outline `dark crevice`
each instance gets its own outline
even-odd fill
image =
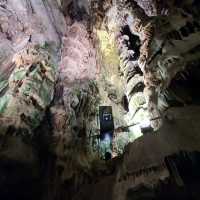
[[[136,84],[132,89],[129,95],[129,96],[133,96],[135,93],[142,92],[144,91],[144,87],[145,87],[143,82],[140,82]]]
[[[129,38],[128,43],[127,45],[129,49],[134,51],[134,55],[129,59],[133,61],[138,60],[140,53],[140,46],[141,46],[139,37],[131,33],[130,29],[128,25],[127,25],[123,27],[122,26],[121,34],[123,35],[127,35]]]
[[[192,4],[194,7],[200,7],[200,1],[198,0],[194,0]]]
[[[181,27],[183,28],[180,28],[181,35],[184,37],[188,37],[189,35],[189,33],[186,27]]]
[[[176,76],[172,81],[169,87],[169,91],[172,91],[173,95],[166,98],[167,101],[170,106],[174,106],[193,105],[200,105],[200,93],[197,91],[199,91],[200,73],[200,62],[196,62],[192,64],[190,64],[190,68],[185,68],[188,69],[184,72],[181,72],[176,75]]]
[[[128,99],[126,95],[125,94],[122,98],[122,99],[121,103],[123,107],[126,112],[129,112],[129,104]]]
[[[34,177],[33,172],[33,167],[23,163],[20,163],[16,161],[5,160],[1,160],[0,162],[0,166],[1,176],[0,175],[1,183],[0,187],[1,189],[0,198],[6,200],[12,199],[19,200],[24,200],[28,199],[32,200],[37,199],[40,195],[41,192],[40,183],[39,177]]]
[[[131,70],[127,72],[127,83],[129,83],[129,82],[135,75],[139,74],[141,77],[143,74],[141,70],[138,66],[133,66],[135,67]]]
[[[68,5],[67,10],[69,11],[69,15],[73,21],[81,21],[85,19],[89,19],[88,13],[87,12],[85,8],[85,7],[79,5],[79,1],[73,1]]]

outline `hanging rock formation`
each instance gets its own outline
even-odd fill
[[[198,199],[199,177],[199,111],[200,97],[198,93],[198,86],[200,78],[200,32],[199,13],[200,5],[198,0],[159,0],[0,0],[0,186],[0,199],[7,199],[80,200],[89,199],[93,200],[104,199],[124,200],[133,199],[173,199],[174,195],[179,199]],[[112,143],[112,159],[105,162],[99,134],[98,109],[100,105],[112,105],[115,127]],[[145,132],[141,131],[143,122],[149,129]]]
[[[128,81],[127,86],[129,95],[131,90],[134,94],[134,88],[140,83],[145,85],[144,89],[140,87],[143,93],[148,111],[151,119],[161,116],[160,114],[167,107],[166,102],[159,98],[169,86],[172,80],[178,72],[183,71],[188,64],[199,59],[199,52],[194,53],[193,49],[197,48],[199,45],[199,24],[196,18],[196,12],[194,12],[194,16],[192,16],[191,11],[184,11],[186,4],[189,10],[193,10],[194,3],[183,3],[183,7],[173,7],[173,2],[167,6],[169,14],[164,14],[160,16],[151,17],[147,15],[143,9],[135,1],[116,1],[113,6],[112,15],[108,16],[108,27],[113,27],[113,19],[116,21],[115,28],[111,28],[110,31],[114,31],[118,45],[121,62],[120,67],[125,77]],[[161,120],[159,119],[152,122],[153,129],[158,129],[161,125]],[[130,109],[135,113],[134,106],[132,109],[132,101],[128,96]],[[146,5],[148,10],[148,5],[142,3],[143,7]]]

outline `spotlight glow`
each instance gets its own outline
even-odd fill
[[[151,124],[150,119],[147,118],[143,120],[140,124],[140,128],[147,128],[151,126]]]
[[[111,141],[111,137],[109,133],[106,133],[104,139],[104,141],[108,143],[109,142]]]

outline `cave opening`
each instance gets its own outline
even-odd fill
[[[186,68],[186,70],[177,74],[171,82],[171,83],[168,89],[171,94],[170,98],[167,99],[169,106],[176,107],[181,107],[187,105],[200,105],[200,95],[197,91],[199,90],[198,87],[200,79],[200,67],[199,62],[193,63],[189,66],[191,67]]]
[[[138,60],[140,53],[140,46],[141,46],[139,37],[136,35],[132,34],[128,25],[124,26],[121,29],[121,34],[124,35],[128,36],[129,40],[127,42],[127,46],[129,50],[133,50],[134,52],[133,56],[130,58],[133,62],[134,61]]]

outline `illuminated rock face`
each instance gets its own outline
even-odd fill
[[[41,123],[45,116],[46,111],[53,99],[54,95],[54,89],[57,76],[59,55],[59,51],[61,44],[61,39],[66,27],[64,17],[55,1],[17,1],[0,1],[0,83],[0,141],[0,176],[5,177],[4,181],[0,183],[0,198],[4,199],[8,198],[25,199],[37,198],[40,186],[40,181],[42,172],[40,163],[41,161],[38,155],[40,150],[35,145],[36,130]]]
[[[46,200],[87,199],[134,199],[135,187],[141,189],[150,198],[154,198],[153,186],[159,182],[169,178],[170,174],[164,162],[165,157],[180,150],[193,151],[199,151],[198,125],[193,124],[198,120],[199,108],[193,107],[172,110],[163,112],[171,106],[170,102],[175,101],[187,106],[187,101],[194,102],[191,96],[186,93],[184,88],[179,89],[180,76],[187,78],[192,73],[192,79],[196,78],[195,86],[198,85],[200,74],[198,69],[200,56],[199,51],[200,40],[199,7],[198,0],[173,1],[137,0],[89,0],[0,0],[0,199],[8,199],[12,195],[18,199],[39,199],[39,196]],[[118,158],[105,164],[99,157],[98,140],[98,125],[96,118],[99,104],[109,105],[113,107],[116,128],[123,133],[115,134],[113,148],[113,154],[124,154],[123,158]],[[158,134],[143,136],[140,125],[149,126],[149,121],[153,118],[158,118],[150,122],[155,131],[163,125]],[[128,129],[125,125],[136,124],[141,124]],[[191,135],[188,124],[192,124],[194,130]],[[197,88],[193,89],[189,92],[197,93]],[[126,147],[123,153],[124,147],[128,142],[133,142]],[[19,187],[10,188],[13,183]],[[200,104],[198,97],[195,103]],[[192,71],[187,71],[188,65]],[[145,183],[143,188],[140,183]],[[116,143],[122,139],[122,143]]]
[[[9,78],[8,83],[8,88],[5,94],[1,98],[0,104],[1,106],[1,119],[5,127],[13,126],[17,128],[26,128],[30,130],[36,128],[40,123],[44,115],[45,110],[50,104],[53,98],[54,92],[55,79],[56,69],[56,65],[51,58],[51,56],[46,49],[42,49],[41,47],[37,47],[33,48],[27,48],[18,53],[14,56],[13,60],[15,67]]]
[[[63,14],[60,11],[56,2],[50,1],[45,2],[38,0],[40,1],[0,1],[0,22],[1,20],[0,37],[1,42],[0,63],[1,66],[0,71],[0,108],[1,134],[4,135],[10,126],[17,128],[28,129],[28,131],[32,136],[32,131],[39,126],[43,118],[47,108],[50,104],[54,95],[54,89],[58,67],[59,53],[58,51],[61,45],[61,40],[62,36],[66,30],[66,26]]]
[[[195,50],[199,45],[199,23],[195,20],[199,19],[196,11],[193,7],[196,1],[184,2],[182,7],[174,2],[170,2],[166,5],[158,4],[156,9],[156,2],[147,1],[146,4],[142,1],[137,3],[128,1],[120,1],[116,1],[116,9],[111,10],[112,14],[108,13],[107,28],[112,27],[114,23],[113,18],[115,19],[115,28],[110,28],[110,32],[114,32],[116,36],[121,62],[120,67],[125,79],[127,80],[128,95],[133,90],[132,97],[136,86],[142,91],[146,102],[146,108],[149,113],[149,118],[162,117],[161,114],[168,106],[165,99],[161,98],[177,73],[184,70],[190,63],[199,59],[199,53]],[[160,119],[152,121],[151,125],[154,129],[158,129],[162,123]],[[131,37],[138,37],[140,45],[138,50],[137,38],[131,45]],[[158,16],[152,18],[147,15],[159,15],[158,13],[162,14],[163,19]],[[167,9],[168,13],[159,11],[159,6],[163,7],[163,9]],[[134,112],[134,108],[131,108],[132,101],[130,101],[129,108]],[[154,11],[149,8],[149,4],[154,7]],[[143,84],[145,88],[141,88]],[[141,6],[145,9],[143,10],[140,6]],[[192,16],[192,10],[194,11]],[[186,14],[183,16],[183,12]],[[141,70],[136,70],[138,68]]]
[[[76,81],[77,80],[86,80],[95,79],[97,74],[97,68],[96,53],[94,48],[89,38],[90,36],[87,31],[86,26],[85,26],[81,23],[76,22],[69,26],[65,36],[63,39],[62,55],[61,56],[62,58],[60,66],[60,72],[61,78],[64,82],[68,83],[72,83]]]
[[[0,53],[0,139],[0,161],[2,168],[0,166],[0,177],[5,175],[6,179],[5,183],[0,182],[0,190],[6,192],[0,192],[0,199],[9,198],[13,195],[18,199],[27,199],[36,198],[43,195],[42,191],[39,195],[38,191],[47,190],[46,186],[40,190],[40,183],[49,179],[45,176],[49,176],[52,171],[47,163],[48,157],[56,157],[53,164],[55,179],[59,179],[61,185],[72,180],[72,187],[79,187],[84,183],[85,178],[90,180],[91,163],[98,157],[90,153],[90,149],[87,140],[90,136],[92,130],[94,135],[97,128],[92,126],[96,124],[95,117],[97,111],[98,91],[95,81],[98,71],[96,57],[96,51],[92,42],[91,36],[88,30],[87,21],[76,20],[78,14],[68,17],[68,11],[64,14],[60,11],[70,4],[52,0],[46,1],[41,0],[27,1],[0,1],[0,44],[1,48]],[[87,11],[87,6],[80,1],[78,5],[73,1],[73,10],[84,9]],[[14,192],[9,194],[7,190],[10,184],[17,184],[16,189],[10,188]],[[27,192],[23,192],[20,188],[26,188]],[[9,168],[10,172],[6,171],[5,167]],[[57,193],[53,188],[52,194]],[[20,170],[20,165],[25,171]]]

